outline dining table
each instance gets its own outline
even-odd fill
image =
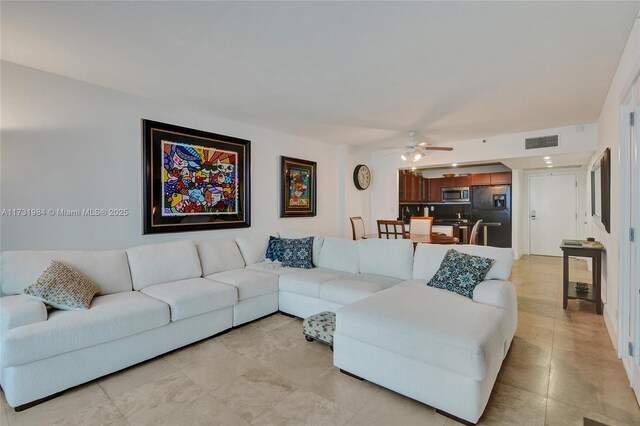
[[[456,237],[438,234],[407,234],[404,239],[410,239],[415,245],[420,243],[427,244],[456,244],[459,242],[459,238]],[[378,234],[367,234],[363,237],[366,239],[374,239],[379,238]]]

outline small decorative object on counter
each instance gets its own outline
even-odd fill
[[[589,292],[589,284],[584,282],[576,282],[575,287],[576,292],[585,294]]]

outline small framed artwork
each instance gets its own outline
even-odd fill
[[[143,137],[143,234],[250,227],[250,141],[233,137],[142,119]]]
[[[281,208],[280,217],[303,217],[316,216],[316,197],[317,193],[316,176],[316,162],[281,156]]]

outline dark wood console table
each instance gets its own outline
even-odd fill
[[[601,243],[593,241],[579,240],[563,240],[560,247],[563,252],[563,309],[567,308],[568,299],[578,299],[590,301],[596,304],[596,310],[597,314],[602,315],[601,285],[601,266],[602,254],[605,249]],[[576,282],[569,279],[569,256],[578,257],[587,257],[592,259],[592,282],[587,284],[588,292],[578,292],[576,289]]]

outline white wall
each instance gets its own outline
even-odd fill
[[[366,201],[347,195],[349,201],[343,211],[338,211],[338,147],[257,127],[183,108],[133,96],[2,61],[1,65],[1,120],[0,207],[5,209],[18,208],[129,208],[129,216],[120,218],[94,217],[2,217],[0,221],[2,249],[96,249],[119,248],[148,243],[186,238],[194,239],[223,238],[246,234],[264,234],[286,228],[332,235],[338,235],[337,216],[357,211],[359,203],[366,206]],[[247,229],[212,231],[145,236],[141,235],[141,203],[142,197],[141,118],[149,119],[252,140],[252,227]],[[318,161],[318,213],[316,218],[279,218],[279,155],[283,155]],[[351,165],[351,156],[345,160]]]
[[[627,237],[625,232],[620,229],[620,218],[622,201],[620,191],[620,139],[620,108],[640,69],[640,24],[636,20],[608,93],[598,120],[597,150],[592,160],[593,164],[607,147],[611,147],[611,232],[607,233],[600,223],[591,223],[593,236],[604,244],[606,251],[603,261],[603,296],[606,300],[604,311],[605,322],[615,344],[617,345],[619,306],[618,284],[619,278],[619,243],[621,239]]]
[[[487,137],[485,143],[480,139],[460,141],[446,144],[455,148],[452,152],[438,151],[431,153],[416,163],[402,161],[398,155],[388,155],[387,151],[376,151],[372,153],[372,172],[376,177],[372,185],[370,221],[379,219],[396,217],[398,204],[397,175],[398,169],[414,166],[419,167],[445,165],[456,163],[464,163],[502,161],[516,158],[575,153],[595,150],[597,135],[596,124],[588,124],[579,126],[570,126],[491,137]],[[524,178],[520,184],[514,184],[512,207],[513,233],[512,244],[517,257],[521,254],[522,234],[522,227],[527,225],[519,219],[523,208],[526,208],[526,199],[515,193],[518,186],[523,184]],[[559,147],[530,150],[524,150],[524,138],[559,134]],[[522,171],[516,170],[516,174]]]

